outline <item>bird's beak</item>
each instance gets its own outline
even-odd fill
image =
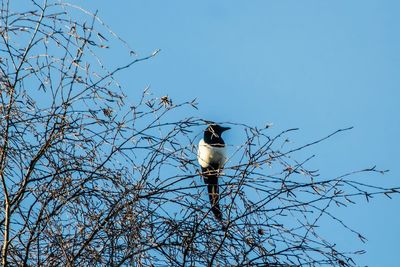
[[[221,127],[221,132],[223,132],[232,128],[228,127]]]

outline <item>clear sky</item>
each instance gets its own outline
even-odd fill
[[[89,10],[98,9],[103,20],[117,33],[141,56],[146,56],[156,49],[162,50],[158,56],[146,62],[136,65],[119,76],[128,96],[134,98],[136,93],[150,83],[153,93],[161,96],[167,94],[176,102],[197,98],[199,103],[199,111],[194,115],[216,121],[230,121],[262,126],[271,122],[276,130],[298,127],[302,130],[291,138],[296,145],[320,138],[339,128],[354,126],[353,130],[333,138],[307,151],[318,154],[312,165],[320,169],[322,174],[331,177],[353,170],[374,166],[392,170],[383,176],[371,175],[359,179],[380,185],[400,185],[399,141],[400,133],[400,0],[333,0],[329,1],[313,0],[279,0],[271,1],[263,0],[241,1],[228,0],[178,1],[153,0],[139,1],[101,1],[84,3]],[[371,202],[336,210],[343,220],[366,236],[369,242],[364,244],[346,232],[337,232],[329,224],[320,226],[342,249],[366,249],[367,253],[357,258],[360,266],[383,267],[398,267],[400,247],[400,197],[390,200],[380,197]],[[118,63],[118,58],[126,56],[116,51],[108,61]],[[226,137],[236,140],[232,130]]]

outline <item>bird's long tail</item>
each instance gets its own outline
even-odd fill
[[[222,221],[222,213],[219,204],[219,193],[218,178],[219,174],[217,170],[203,170],[204,180],[207,185],[209,197],[211,204],[211,210],[215,216],[219,221]]]

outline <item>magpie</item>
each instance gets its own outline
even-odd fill
[[[224,165],[227,160],[225,144],[221,136],[223,132],[230,129],[229,127],[223,127],[219,125],[215,124],[209,124],[204,133],[204,137],[200,140],[198,148],[197,158],[202,170],[202,175],[204,178],[204,180],[207,185],[209,197],[211,204],[211,210],[217,219],[217,220],[222,221],[222,213],[219,204],[219,196],[218,179],[220,172]]]

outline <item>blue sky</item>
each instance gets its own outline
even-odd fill
[[[359,179],[380,185],[399,185],[400,167],[398,154],[400,150],[398,138],[400,134],[400,74],[400,34],[400,1],[392,0],[278,1],[234,1],[230,0],[210,1],[169,1],[157,0],[112,2],[103,0],[85,4],[89,10],[98,9],[103,20],[117,33],[141,56],[145,56],[157,49],[163,50],[158,56],[118,75],[129,97],[134,99],[137,93],[150,83],[153,93],[160,96],[168,94],[176,103],[197,97],[200,109],[193,115],[217,121],[232,121],[261,126],[272,122],[276,131],[296,127],[302,129],[290,140],[295,144],[302,144],[322,137],[339,128],[354,126],[353,130],[331,139],[310,149],[308,153],[318,154],[312,164],[321,170],[322,175],[333,177],[349,171],[374,166],[392,170],[384,176],[370,175]],[[399,197],[391,201],[381,196],[368,204],[364,203],[335,211],[351,226],[362,232],[369,241],[365,244],[327,224],[322,226],[327,235],[337,240],[339,247],[351,249],[364,249],[368,252],[358,258],[359,266],[385,267],[398,267],[397,254],[400,250],[400,226]],[[108,60],[110,64],[118,64],[118,59],[127,56],[114,49],[113,54]],[[226,137],[234,141],[237,137],[232,131]]]

